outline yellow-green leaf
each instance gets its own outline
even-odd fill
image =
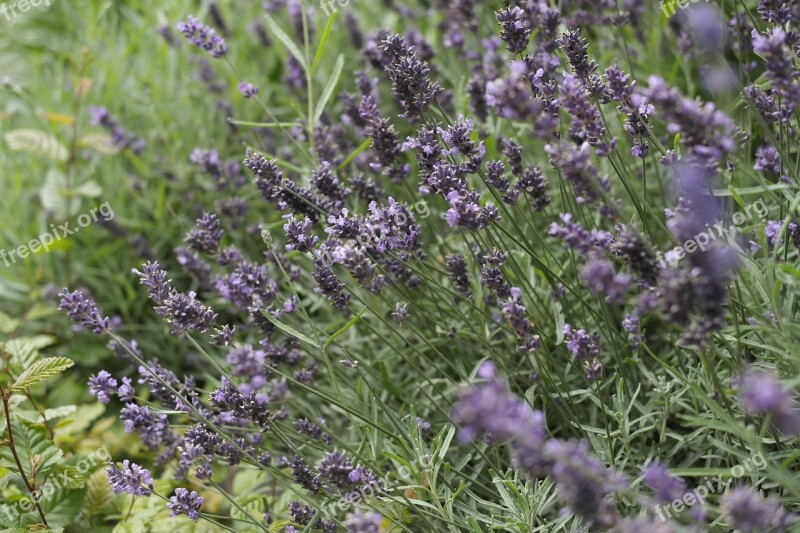
[[[63,357],[50,357],[35,362],[22,373],[11,387],[11,392],[22,391],[39,382],[59,374],[74,364],[73,360]]]
[[[66,147],[57,139],[51,135],[42,131],[30,129],[18,129],[7,132],[4,137],[11,150],[16,151],[24,151],[43,156],[59,161],[66,161],[68,154]]]

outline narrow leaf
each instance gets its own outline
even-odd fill
[[[370,147],[372,143],[372,140],[368,138],[347,157],[337,168],[341,170],[345,168],[361,153]]]
[[[267,311],[262,309],[260,313],[279,329],[285,333],[292,336],[316,349],[320,349],[320,345],[314,340],[290,326],[278,320]]]
[[[362,316],[367,309],[367,306],[366,306],[342,328],[329,337],[325,343],[324,342],[323,351],[327,349],[328,345],[332,343],[335,339],[341,335],[349,329],[360,320]]]
[[[336,19],[338,15],[338,11],[334,11],[329,19],[327,24],[322,35],[320,43],[314,57],[312,64],[311,70],[312,74],[315,72],[321,60],[324,50],[326,44],[329,38],[332,28],[333,24]]]
[[[334,70],[317,104],[314,114],[314,123],[318,122],[325,108],[337,85],[343,69],[344,63],[344,57],[341,53],[337,58]]]
[[[305,58],[299,47],[297,45],[283,30],[278,24],[270,15],[265,13],[268,28],[273,35],[280,41],[302,66],[304,70],[307,69]]]

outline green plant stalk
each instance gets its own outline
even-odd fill
[[[35,486],[28,480],[16,450],[13,433],[9,408],[8,401],[10,394],[4,390],[1,393],[6,423],[8,431],[9,439],[5,444],[10,448],[21,477],[26,487],[29,492],[44,525],[49,528],[44,511],[41,507],[39,500],[32,495],[35,491]]]

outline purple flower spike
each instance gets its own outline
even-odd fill
[[[501,27],[501,37],[507,46],[509,52],[516,55],[522,54],[528,46],[531,34],[531,24],[523,10],[517,6],[504,9],[496,13],[496,18]]]
[[[202,23],[193,16],[189,16],[185,22],[178,23],[177,28],[186,38],[192,44],[207,51],[215,58],[221,58],[225,56],[228,50],[227,44],[223,38],[217,35],[214,29]]]
[[[175,516],[183,514],[196,522],[199,520],[199,510],[205,499],[197,494],[196,490],[190,492],[185,488],[177,488],[174,494],[170,499],[166,506],[170,509],[170,516]]]
[[[787,434],[796,435],[800,430],[800,411],[791,390],[782,387],[774,375],[766,372],[760,372],[752,370],[748,370],[739,382],[738,386],[743,408],[748,412],[755,415],[769,415],[772,424]]]
[[[79,291],[68,292],[65,288],[59,295],[61,299],[58,309],[66,312],[75,324],[91,331],[96,334],[101,334],[106,333],[111,330],[111,320],[107,317],[102,317],[96,304],[92,299],[85,296]]]
[[[251,83],[242,82],[238,84],[238,89],[241,95],[245,98],[251,98],[255,96],[259,93],[259,89]]]
[[[153,493],[153,480],[150,472],[137,464],[124,460],[122,470],[114,463],[108,471],[109,484],[115,494],[120,494],[124,493],[136,496],[143,496],[147,497]]]
[[[110,401],[110,395],[117,393],[117,381],[107,371],[103,370],[96,375],[91,376],[89,383],[89,391],[91,395],[96,396],[101,403],[106,404]]]

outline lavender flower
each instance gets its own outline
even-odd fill
[[[647,465],[643,470],[643,481],[655,494],[659,502],[664,503],[668,503],[681,498],[686,491],[686,484],[682,480],[671,475],[666,467],[659,463],[655,462]]]
[[[800,88],[796,81],[796,73],[792,55],[788,54],[784,46],[788,44],[788,35],[781,27],[775,27],[767,34],[762,36],[755,28],[752,33],[753,50],[766,61],[766,75],[773,87],[782,98],[782,103],[790,113],[800,105]]]
[[[96,375],[91,376],[88,384],[89,386],[89,392],[91,395],[96,396],[101,403],[106,404],[110,401],[110,395],[117,393],[117,381],[106,370],[102,370]]]
[[[409,313],[408,308],[408,304],[400,303],[398,302],[396,305],[394,310],[391,314],[392,318],[400,324],[404,324],[408,317]]]
[[[560,214],[560,218],[563,224],[552,223],[549,230],[549,235],[561,238],[564,242],[564,246],[575,250],[581,255],[584,256],[594,249],[603,249],[607,247],[610,237],[607,233],[600,231],[589,232],[579,224],[572,221],[572,216],[570,213]]]
[[[116,494],[120,494],[124,493],[136,496],[148,496],[152,494],[154,489],[152,476],[149,471],[135,463],[130,463],[125,459],[122,464],[122,470],[116,464],[112,464],[108,472],[108,477],[112,490]]]
[[[576,193],[576,200],[579,204],[597,202],[602,196],[610,190],[610,183],[607,178],[601,176],[590,160],[591,151],[588,141],[576,147],[562,143],[545,146],[545,150],[549,155],[551,164],[562,173],[564,177],[572,186]],[[607,215],[610,210],[610,206],[601,206],[602,213]]]
[[[369,511],[348,514],[344,522],[347,533],[379,533],[382,531],[381,526],[382,518],[380,514]]]
[[[322,481],[318,474],[315,473],[299,455],[295,455],[291,462],[285,457],[283,457],[283,462],[291,466],[292,473],[295,482],[307,489],[315,495],[322,487]]]
[[[102,317],[96,304],[92,299],[85,296],[79,291],[69,292],[66,288],[59,294],[60,302],[58,309],[66,312],[75,324],[91,331],[96,334],[108,333],[111,329],[111,321],[109,317]]]
[[[409,170],[408,165],[401,165],[398,160],[401,155],[401,148],[395,128],[388,120],[380,115],[375,98],[366,94],[362,99],[358,112],[360,118],[364,123],[364,130],[366,134],[372,141],[372,148],[376,156],[376,161],[369,165],[374,169],[380,169],[384,175],[389,176],[393,182],[401,182],[408,174]]]
[[[561,36],[560,43],[576,76],[580,79],[585,90],[593,97],[603,102],[608,102],[608,89],[600,77],[595,73],[599,66],[593,61],[589,60],[588,55],[588,45],[585,39],[582,38],[578,29],[570,29]]]
[[[459,398],[453,412],[453,418],[459,427],[457,437],[462,442],[468,442],[488,432],[496,439],[502,441],[518,436],[526,436],[530,438],[542,436],[543,420],[542,413],[532,410],[528,404],[520,400],[508,390],[505,384],[494,378],[493,364],[486,363],[481,367],[480,375],[489,381],[479,386],[466,388],[459,393]]]
[[[736,142],[734,138],[735,126],[733,122],[723,111],[717,110],[713,103],[705,103],[684,97],[677,89],[671,87],[659,76],[651,76],[648,80],[649,86],[643,95],[657,108],[668,122],[667,131],[672,134],[680,133],[682,142],[689,147],[692,155],[700,165],[710,168],[725,160],[729,154],[736,149]]]
[[[452,254],[446,258],[446,267],[451,280],[457,289],[461,292],[468,298],[470,298],[472,294],[470,287],[470,282],[467,268],[467,264],[463,256],[459,254]]]
[[[643,283],[648,286],[654,285],[657,281],[660,270],[657,259],[651,247],[639,233],[629,226],[625,226],[619,234],[615,241],[610,247],[612,253],[622,256],[626,261],[630,269],[637,274]]]
[[[287,251],[296,250],[303,253],[312,251],[320,239],[311,233],[313,224],[310,220],[306,219],[301,222],[297,220],[294,216],[289,216],[288,221],[283,227],[288,241],[285,247]]]
[[[580,275],[587,288],[595,295],[607,295],[609,301],[616,304],[623,303],[629,288],[631,279],[629,275],[625,274],[616,274],[612,265],[609,261],[602,259],[594,258],[581,269]]]
[[[640,328],[640,317],[634,313],[626,314],[622,322],[623,329],[628,332],[628,337],[632,348],[635,349],[645,340]]]
[[[201,167],[215,180],[219,180],[223,174],[223,166],[217,150],[213,149],[194,148],[190,156],[190,162]]]
[[[536,211],[542,211],[550,202],[548,191],[549,182],[544,178],[541,170],[537,167],[530,167],[520,176],[515,186],[518,193],[523,193],[528,196],[531,202],[531,207]],[[512,198],[514,197],[512,192]]]
[[[627,489],[627,480],[622,476],[608,469],[588,453],[588,445],[584,442],[573,442],[554,439],[545,444],[546,452],[553,462],[551,475],[556,485],[559,498],[566,502],[567,510],[578,515],[590,525],[600,528],[606,528],[615,524],[619,519],[614,503],[610,495]]]
[[[306,525],[314,518],[315,510],[308,506],[301,505],[299,501],[293,500],[288,503],[287,509],[293,521],[301,526]]]
[[[209,52],[214,58],[221,58],[225,56],[228,50],[228,46],[223,38],[217,35],[214,29],[202,23],[193,16],[189,16],[185,22],[178,23],[177,28],[186,38],[192,44]]]
[[[800,430],[800,412],[792,391],[781,386],[773,374],[752,370],[748,370],[741,379],[738,385],[739,393],[743,408],[749,413],[755,415],[768,415],[772,424],[785,433],[791,435],[797,435]]]
[[[135,396],[135,390],[132,384],[132,379],[128,377],[123,377],[121,380],[122,382],[117,391],[120,400],[124,402],[131,402]]]
[[[431,426],[430,422],[429,422],[424,419],[420,417],[416,417],[416,424],[420,431],[423,435],[427,435],[429,433]]]
[[[240,93],[243,97],[248,99],[254,97],[259,93],[259,89],[251,83],[245,82],[240,82],[238,85],[238,89]]]
[[[776,148],[771,145],[768,145],[757,148],[755,156],[756,160],[753,168],[756,170],[762,170],[767,171],[777,176],[783,176],[782,171],[782,166],[780,156]]]
[[[528,46],[531,33],[531,24],[523,10],[517,6],[512,7],[508,7],[496,13],[496,18],[501,27],[501,38],[506,44],[509,52],[516,55],[522,54]]]
[[[274,161],[267,160],[262,154],[252,152],[248,149],[244,165],[254,173],[256,186],[266,200],[276,203],[279,209],[291,211],[296,214],[303,214],[312,221],[317,221],[322,214],[334,211],[334,207],[330,201],[317,195],[307,188],[299,186],[290,180],[284,178]]]
[[[200,253],[204,253],[210,255],[216,255],[219,251],[221,240],[224,234],[221,228],[221,223],[218,217],[214,213],[203,212],[202,216],[196,221],[196,226],[187,235],[185,240],[192,249]]]
[[[144,444],[150,449],[156,449],[162,442],[171,440],[172,436],[168,423],[166,415],[162,414],[154,415],[147,406],[138,406],[129,402],[123,409],[120,415],[122,421],[126,432],[138,431]]]
[[[295,426],[299,434],[305,435],[329,445],[332,443],[332,439],[330,435],[326,434],[321,427],[305,419],[299,419],[295,422]],[[318,418],[318,422],[324,423],[324,420]]]
[[[766,222],[764,230],[764,234],[768,242],[771,247],[775,247],[778,243],[778,239],[784,224],[780,221],[776,221],[770,220]]]
[[[164,317],[171,326],[172,335],[181,335],[190,330],[196,330],[205,334],[216,322],[217,314],[209,308],[197,301],[195,292],[181,293],[171,287],[165,271],[161,270],[159,264],[155,262],[149,262],[143,265],[143,271],[133,270],[140,278],[140,283],[148,288],[148,294],[156,305],[155,309],[158,315]]]
[[[748,487],[738,487],[728,492],[723,496],[721,505],[723,513],[731,527],[745,533],[758,533],[767,531],[780,532],[787,531],[790,525],[796,521],[796,515],[789,513],[781,506],[780,502],[771,498],[766,500]]]
[[[570,324],[564,324],[563,331],[568,350],[572,353],[575,358],[579,360],[588,360],[596,358],[600,353],[600,339],[599,334],[590,335],[583,329],[574,330]]]
[[[601,115],[597,107],[592,104],[589,99],[589,94],[577,77],[565,73],[561,87],[562,96],[558,101],[568,112],[572,117],[569,132],[570,139],[578,145],[587,142],[593,146],[598,147],[598,155],[605,155],[609,153],[617,141],[613,139],[611,145],[606,144],[603,138],[606,131]]]
[[[533,352],[537,350],[539,346],[539,336],[533,334],[533,324],[527,315],[527,309],[525,305],[521,303],[521,289],[513,286],[510,290],[510,295],[506,302],[502,305],[502,311],[504,316],[517,337],[522,343],[517,350],[524,351]]]
[[[452,190],[447,195],[447,200],[450,204],[450,208],[446,214],[446,220],[450,226],[462,226],[474,231],[480,230],[486,228],[493,222],[500,220],[499,210],[493,205],[487,204],[485,207],[480,205],[478,192],[463,190]]]
[[[320,477],[327,482],[341,489],[348,487],[350,483],[349,476],[353,469],[353,465],[347,457],[341,452],[335,451],[327,454],[317,466]]]
[[[390,35],[379,45],[379,49],[383,52],[390,61],[385,70],[392,83],[392,94],[405,111],[402,116],[410,118],[416,117],[422,114],[437,101],[442,92],[441,86],[437,83],[431,82],[428,76],[430,69],[427,63],[419,59],[413,49],[407,45],[405,39],[397,35]]]
[[[196,491],[189,492],[187,488],[177,488],[174,495],[170,497],[169,502],[166,504],[170,511],[170,516],[175,516],[183,514],[196,522],[199,520],[199,510],[204,502],[204,498],[198,495]]]
[[[314,261],[314,267],[313,276],[319,285],[313,291],[326,295],[329,301],[333,307],[343,310],[347,308],[350,296],[345,290],[346,286],[340,281],[327,262],[323,260],[320,255]]]
[[[147,145],[144,139],[132,134],[128,134],[127,130],[121,126],[105,107],[88,106],[88,110],[91,125],[100,125],[109,132],[111,136],[111,143],[121,150],[129,148],[136,154],[141,153]]]

